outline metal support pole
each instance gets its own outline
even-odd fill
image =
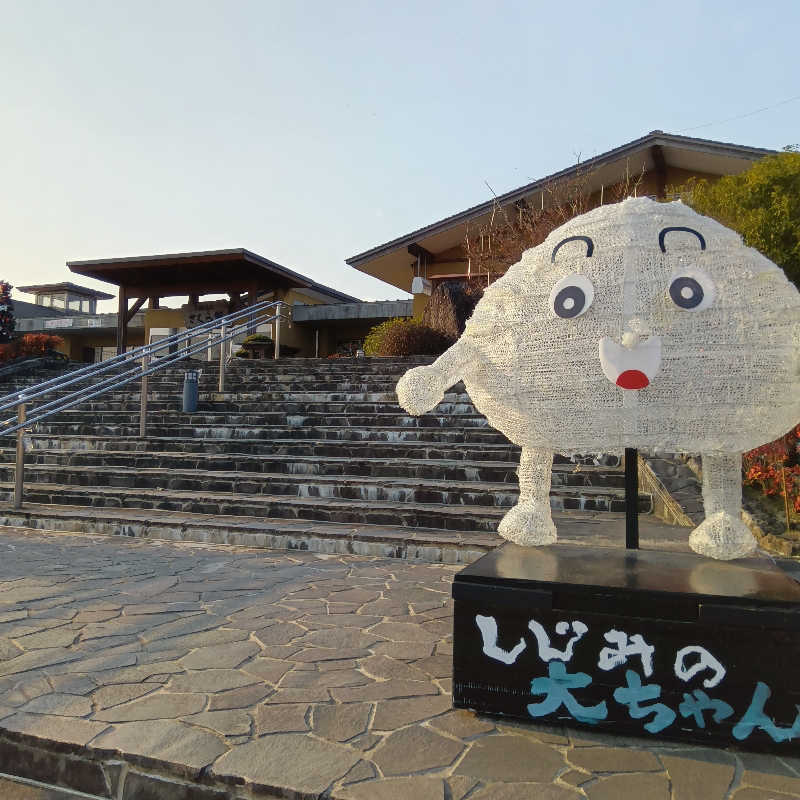
[[[143,439],[146,435],[146,419],[147,411],[148,389],[148,375],[143,375],[141,379],[140,398],[140,417],[139,436]],[[142,372],[146,371],[149,363],[149,356],[145,355],[142,360]]]
[[[633,448],[625,448],[625,497],[626,519],[626,549],[639,549],[638,508],[638,451]]]
[[[207,339],[207,361],[210,362],[213,360],[213,356],[212,351],[213,350],[211,342],[212,342],[212,337],[209,332]]]
[[[22,508],[23,498],[24,468],[24,436],[25,432],[24,428],[19,428],[16,433],[16,451],[15,474],[14,508],[18,509]],[[21,424],[25,422],[26,418],[26,406],[22,402],[18,407],[18,423]]]
[[[274,359],[278,361],[280,354],[280,343],[281,321],[281,309],[279,304],[277,310],[277,315],[275,321]]]
[[[224,323],[221,328],[221,339],[219,347],[220,348],[219,357],[219,380],[218,389],[219,393],[223,393],[225,390],[225,344],[224,339],[226,335],[226,326]]]

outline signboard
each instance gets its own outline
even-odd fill
[[[229,312],[229,301],[223,300],[199,302],[196,306],[184,305],[181,309],[184,316],[186,327],[191,328],[216,319],[226,316]]]
[[[598,555],[600,578],[595,584],[592,565],[578,573],[571,569],[578,561],[561,557],[558,547],[538,550],[543,566],[537,577],[549,570],[555,580],[527,582],[509,574],[508,559],[490,555],[460,572],[455,581],[453,705],[482,712],[513,716],[530,722],[559,723],[611,733],[728,745],[794,755],[800,753],[800,691],[796,679],[796,665],[800,660],[800,612],[796,603],[798,584],[776,566],[722,564],[690,555],[608,549],[609,556]],[[682,571],[694,583],[694,592],[684,591]],[[726,584],[737,593],[726,596],[721,591]],[[572,548],[575,554],[588,548]]]
[[[44,328],[63,328],[72,327],[73,323],[73,318],[58,318],[56,319],[48,319],[44,321]]]

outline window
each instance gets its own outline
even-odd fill
[[[80,311],[81,309],[81,302],[79,298],[75,297],[69,297],[68,300],[68,306],[67,306],[69,310]]]
[[[48,307],[51,305],[52,300],[51,296],[47,295],[38,295],[37,298],[37,304]]]
[[[65,298],[62,294],[61,296],[52,296],[52,307],[59,309],[65,309]]]

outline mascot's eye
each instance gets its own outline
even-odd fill
[[[594,299],[594,290],[592,282],[585,275],[574,273],[557,282],[551,291],[549,300],[551,308],[555,315],[561,318],[568,319],[578,317],[587,311]]]
[[[690,311],[700,311],[710,307],[713,303],[716,295],[714,283],[706,273],[698,269],[685,269],[672,275],[669,285],[669,295],[672,300],[680,309]]]

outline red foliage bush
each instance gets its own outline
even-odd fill
[[[745,453],[743,457],[744,483],[748,485],[759,485],[766,496],[784,497],[784,482],[790,508],[800,515],[800,452],[797,448],[800,444],[800,424],[794,430],[777,440]]]
[[[13,340],[7,344],[0,346],[0,362],[10,361],[17,358],[42,356],[55,349],[65,341],[61,337],[50,334],[26,334],[21,337]]]

